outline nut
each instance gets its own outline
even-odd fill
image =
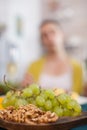
[[[45,112],[36,107],[35,105],[30,104],[25,106],[20,107],[17,109],[16,109],[13,107],[9,107],[4,110],[0,111],[0,119],[6,120],[8,121],[12,121],[20,123],[25,123],[33,125],[38,124],[55,122],[58,118],[58,117],[55,113],[51,113],[50,111]]]

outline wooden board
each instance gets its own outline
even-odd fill
[[[2,120],[0,120],[0,127],[5,128],[9,130],[68,130],[72,128],[74,128],[78,126],[85,125],[87,124],[87,112],[83,112],[80,116],[76,117],[66,117],[60,118],[57,122],[48,124],[38,125],[31,125],[20,123],[9,122]]]

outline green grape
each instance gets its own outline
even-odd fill
[[[39,86],[36,84],[31,84],[30,86],[24,89],[23,90],[21,94],[21,91],[15,91],[17,92],[11,91],[10,91],[7,93],[5,98],[4,99],[2,103],[2,106],[5,108],[9,106],[13,106],[17,108],[21,106],[23,106],[29,104],[33,104],[40,108],[41,110],[46,111],[51,111],[56,113],[59,117],[64,116],[78,116],[81,112],[81,106],[77,103],[78,102],[74,100],[68,95],[63,93],[56,97],[55,96],[54,92],[51,90],[40,90]]]
[[[15,106],[15,102],[17,101],[17,98],[13,95],[10,99],[9,101],[10,105],[11,106]]]
[[[77,104],[77,102],[76,101],[72,99],[71,101],[67,103],[67,108],[70,109],[75,109],[75,108]]]
[[[69,95],[65,94],[60,94],[57,98],[60,103],[63,104],[67,104],[65,103],[70,102],[71,98]]]
[[[17,99],[16,103],[15,104],[16,109],[17,108],[21,106],[27,105],[29,103],[24,99]]]
[[[26,98],[27,97],[31,97],[33,94],[32,89],[30,88],[25,88],[23,91],[22,96]]]
[[[40,93],[40,89],[38,85],[36,84],[32,84],[28,87],[32,89],[34,95],[39,95]]]
[[[49,99],[53,99],[55,96],[54,92],[51,90],[47,90],[46,89],[45,94]]]
[[[45,106],[44,106],[46,110],[51,110],[52,108],[52,102],[49,100],[48,99],[45,103]]]
[[[5,108],[9,106],[9,100],[7,98],[4,98],[3,102],[2,100],[2,104],[3,108]]]
[[[66,108],[64,108],[63,113],[64,116],[71,116],[72,111]]]
[[[80,105],[77,103],[74,109],[76,112],[81,113],[82,109]]]
[[[27,98],[27,102],[30,104],[32,104],[32,103],[34,99],[33,97],[29,97],[31,98]]]
[[[73,109],[75,105],[74,106],[73,102],[71,103],[70,101],[67,105],[67,109],[71,109],[72,110]]]
[[[37,105],[35,100],[33,100],[31,104],[32,104],[36,106]]]
[[[45,108],[43,107],[40,107],[38,108],[42,110],[45,111]]]
[[[27,101],[29,104],[33,104],[36,105],[36,102],[34,98],[32,97],[31,97],[27,99]]]
[[[10,92],[7,92],[6,96],[7,98],[11,98],[14,92],[12,91],[8,91]]]
[[[46,101],[48,97],[47,96],[43,90],[40,95],[42,97],[43,97]]]
[[[60,117],[63,116],[63,109],[57,106],[54,108],[54,112]]]
[[[55,97],[53,100],[52,98],[52,105],[53,107],[58,106],[59,106],[59,103]]]
[[[73,116],[79,116],[80,113],[74,111],[70,114]]]
[[[72,99],[70,103],[69,101],[67,104],[67,108],[70,109],[72,109],[78,113],[81,113],[81,106],[77,103],[78,102]]]
[[[17,91],[13,94],[17,97],[20,97],[21,96],[21,92],[19,91]]]
[[[37,96],[36,100],[36,104],[39,106],[44,106],[45,102],[45,99],[43,97],[39,96]]]

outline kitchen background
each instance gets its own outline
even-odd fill
[[[67,51],[70,55],[78,60],[82,65],[85,71],[84,76],[85,82],[86,80],[86,76],[87,56],[87,50],[86,52],[87,46],[87,0],[0,0],[0,81],[3,81],[3,75],[5,74],[8,79],[12,81],[21,81],[26,70],[27,66],[40,57],[41,57],[42,53],[42,48],[40,42],[39,31],[39,27],[42,20],[49,19],[57,19],[60,23],[63,28],[64,31],[66,36],[66,42],[65,46],[67,50]]]

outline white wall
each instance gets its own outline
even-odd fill
[[[0,0],[0,23],[4,23],[6,19],[5,12],[5,0]]]
[[[19,50],[17,61],[16,60],[18,67],[18,71],[15,78],[19,78],[25,70],[25,69],[29,63],[30,65],[30,63],[38,58],[39,58],[40,54],[40,49],[39,36],[38,29],[41,19],[41,4],[40,6],[41,0],[0,0],[0,6],[4,8],[0,8],[0,10],[2,9],[1,13],[0,14],[0,18],[4,19],[4,21],[7,25],[7,38],[18,47],[18,52]],[[22,19],[23,26],[22,29],[22,36],[18,36],[16,33],[16,18],[19,17]]]

